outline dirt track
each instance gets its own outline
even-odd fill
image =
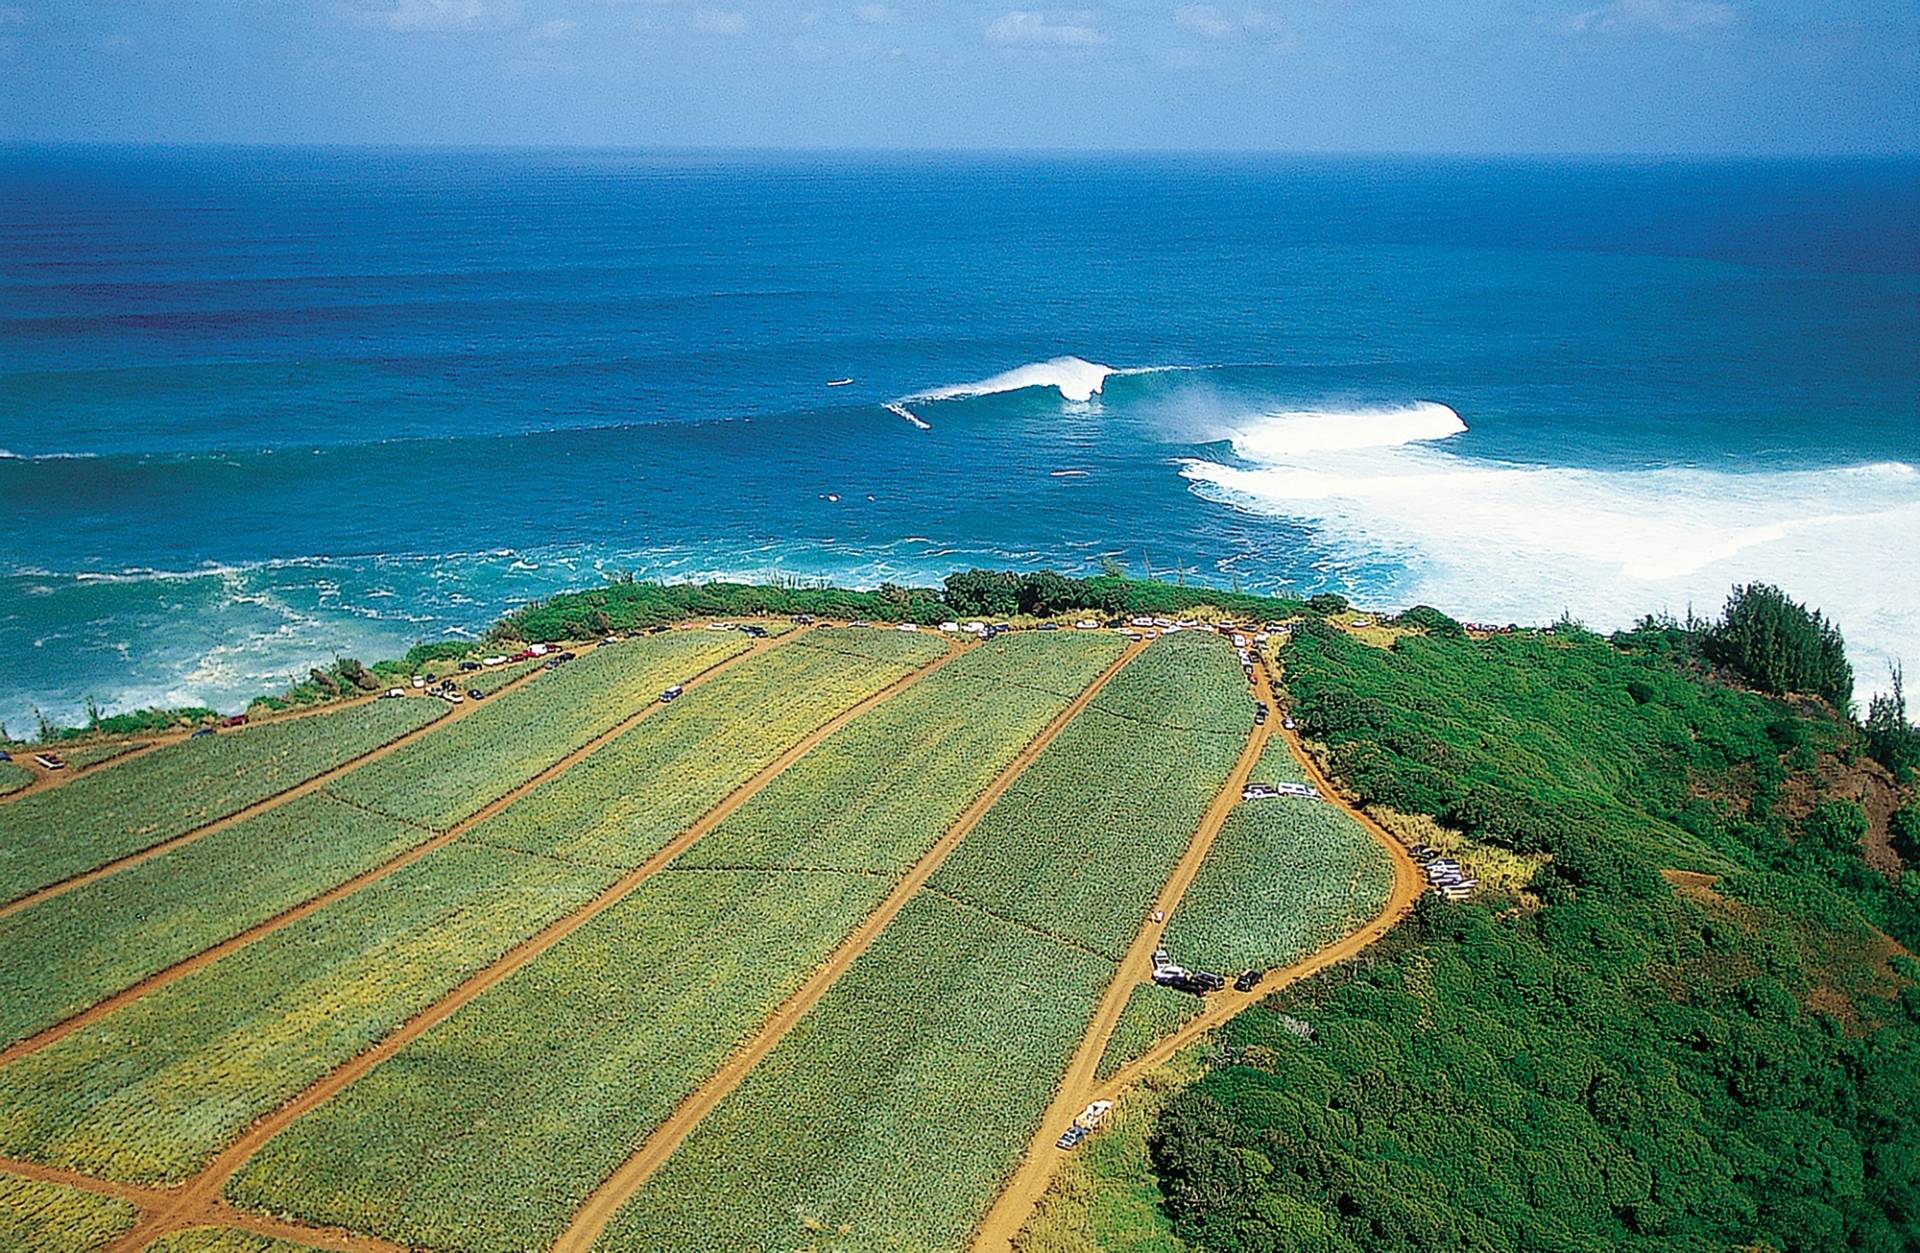
[[[1291,966],[1271,973],[1251,992],[1222,991],[1206,998],[1206,1010],[1100,1084],[1095,1082],[1096,1067],[1134,986],[1151,975],[1151,951],[1158,941],[1160,925],[1145,922],[1096,1012],[1022,1161],[977,1229],[972,1245],[973,1253],[1011,1253],[1013,1242],[1032,1215],[1064,1153],[1052,1143],[1073,1118],[1091,1100],[1111,1098],[1195,1040],[1282,987],[1355,955],[1387,932],[1411,909],[1424,885],[1417,866],[1398,841],[1338,793],[1303,748],[1296,733],[1280,731],[1308,777],[1327,799],[1348,811],[1386,851],[1392,864],[1393,886],[1387,904],[1372,922]],[[1256,727],[1229,781],[1203,819],[1199,832],[1163,888],[1154,908],[1170,913],[1191,882],[1271,734],[1269,727]],[[1256,670],[1258,697],[1273,706],[1271,680],[1264,664]]]
[[[1147,646],[1136,640],[1039,732],[906,874],[881,903],[787,1001],[780,1006],[755,1035],[734,1054],[640,1145],[639,1149],[589,1196],[552,1249],[552,1253],[583,1253],[593,1245],[618,1209],[664,1162],[704,1118],[752,1071],[867,949],[1020,775],[1120,670]]]
[[[384,862],[196,954],[152,974],[72,1016],[0,1050],[0,1065],[37,1051],[161,987],[193,973],[223,957],[399,871],[449,843],[568,769],[665,706],[652,701],[461,822]],[[683,683],[690,691],[784,640],[798,638],[799,631],[754,642],[748,649],[715,663]],[[220,824],[213,824],[198,834],[208,834]],[[444,724],[451,715],[428,726]],[[456,707],[456,714],[472,706]]]
[[[167,1191],[168,1203],[145,1212],[136,1226],[107,1247],[107,1253],[134,1253],[159,1236],[184,1227],[220,1222],[231,1209],[220,1198],[226,1182],[266,1142],[494,986],[519,970],[638,888],[829,735],[854,718],[918,682],[964,652],[967,646],[950,641],[946,654],[846,709],[789,748],[644,862],[580,908],[516,946],[370,1048],[318,1080],[252,1126],[183,1186]]]

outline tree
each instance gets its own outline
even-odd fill
[[[1905,783],[1920,766],[1920,731],[1908,719],[1903,686],[1903,668],[1897,662],[1892,669],[1892,683],[1890,692],[1877,694],[1870,700],[1865,729],[1869,752],[1892,772],[1899,782]]]
[[[1822,696],[1837,708],[1847,710],[1852,696],[1853,676],[1838,626],[1788,597],[1778,586],[1755,583],[1733,589],[1721,619],[1706,638],[1706,653],[1711,660],[1736,670],[1757,688],[1778,694],[1811,693]]]
[[[954,612],[961,615],[1006,616],[1020,611],[1021,578],[1012,572],[973,569],[949,575],[944,582],[945,599]]]

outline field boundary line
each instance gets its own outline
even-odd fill
[[[1032,935],[1095,959],[1109,966],[1119,967],[1120,960],[1109,953],[1101,951],[1084,942],[971,901],[945,888],[929,884],[923,890],[969,913],[1027,932]]]
[[[1065,1123],[1092,1099],[1111,1099],[1192,1042],[1286,986],[1358,954],[1388,932],[1410,912],[1424,884],[1417,867],[1401,843],[1336,790],[1304,748],[1296,731],[1273,731],[1256,724],[1240,761],[1203,822],[1204,844],[1199,834],[1167,882],[1154,908],[1168,914],[1184,895],[1271,737],[1278,733],[1324,799],[1351,814],[1386,851],[1392,868],[1393,887],[1386,905],[1370,922],[1287,967],[1269,973],[1256,988],[1244,993],[1229,989],[1208,996],[1202,1013],[1179,1027],[1102,1082],[1095,1080],[1098,1062],[1136,985],[1151,973],[1151,949],[1157,944],[1162,924],[1145,924],[1104,998],[1075,1056],[1064,1081],[1020,1164],[977,1229],[970,1246],[971,1253],[1012,1253],[1013,1242],[1031,1217],[1064,1154],[1053,1147],[1050,1129]],[[1256,696],[1273,707],[1274,678],[1264,661],[1256,667]]]
[[[1147,646],[1134,641],[1021,749],[922,856],[914,863],[863,921],[745,1043],[648,1135],[622,1165],[587,1196],[567,1228],[551,1247],[550,1253],[582,1253],[598,1239],[616,1212],[655,1172],[707,1115],[774,1049],[877,938],[1021,775],[1117,674]]]
[[[269,1140],[496,985],[504,981],[633,892],[841,726],[919,682],[965,652],[969,646],[949,640],[944,653],[835,715],[800,739],[722,799],[639,866],[627,872],[578,909],[553,922],[515,946],[373,1044],[314,1082],[253,1124],[190,1179],[171,1193],[172,1201],[108,1246],[105,1253],[133,1253],[160,1236],[183,1227],[219,1221],[211,1215],[228,1206],[220,1197],[227,1181]]]
[[[1081,1111],[1094,1084],[1098,1062],[1137,983],[1151,974],[1153,950],[1159,945],[1163,924],[1152,921],[1153,914],[1170,915],[1197,874],[1263,754],[1271,734],[1266,724],[1256,721],[1249,727],[1239,756],[1165,880],[1094,1011],[1021,1160],[978,1225],[971,1247],[975,1250],[1010,1250],[1012,1239],[1024,1225],[1049,1182],[1059,1155],[1053,1143],[1062,1127]],[[1273,694],[1264,669],[1256,669],[1253,698],[1273,707]]]
[[[485,702],[465,702],[388,742],[232,812],[198,826],[0,904],[0,919],[43,901],[154,858],[323,788],[356,770],[487,706]],[[538,666],[502,684],[490,695],[489,700],[523,685],[544,671]],[[438,699],[431,697],[409,697],[405,699]],[[380,698],[370,697],[363,704]]]
[[[329,791],[323,793],[328,799],[430,834],[430,837],[328,889],[147,976],[64,1019],[0,1050],[0,1066],[42,1049],[118,1009],[398,872],[449,844],[542,785],[553,780],[599,748],[628,731],[665,705],[652,700],[615,725],[443,832],[344,800]],[[791,636],[780,636],[754,642],[748,649],[717,661],[682,684],[689,691]]]

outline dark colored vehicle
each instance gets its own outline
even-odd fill
[[[1127,625],[1125,618],[1109,618],[1104,622],[1104,626],[1110,629],[1123,627]]]
[[[544,668],[548,670],[556,670],[562,663],[562,658],[558,656],[554,656],[547,659],[544,663]]]
[[[660,695],[659,700],[663,703],[668,703],[678,698],[683,692],[683,687],[679,685],[674,685],[664,690]]]
[[[1070,1150],[1076,1147],[1089,1134],[1086,1128],[1076,1125],[1070,1127],[1056,1142],[1057,1147],[1064,1150]]]
[[[1059,629],[1059,625],[1054,622],[1044,622],[1039,625],[1038,629],[1044,631],[1053,631]]]
[[[742,632],[753,638],[766,638],[768,634],[765,628],[755,625],[747,625],[740,628]]]
[[[670,631],[670,627],[664,624],[657,624],[647,629],[647,634],[658,634]]]
[[[476,701],[483,699],[484,694],[479,688],[469,688],[466,693],[469,698]]]
[[[564,651],[556,655],[555,659],[561,662],[568,662],[575,659],[577,655],[574,651]]]
[[[1234,981],[1235,990],[1244,993],[1252,990],[1261,982],[1265,972],[1253,969],[1249,969],[1242,972]]]
[[[459,662],[459,669],[463,672],[469,672],[477,670],[481,668],[480,663],[472,660],[467,660]]]
[[[1267,721],[1268,717],[1268,713],[1265,707],[1261,706],[1256,709],[1254,721],[1256,725],[1264,725]]]
[[[10,753],[4,750],[0,750],[0,762],[10,762],[13,760]]]
[[[201,738],[211,736],[217,733],[214,727],[205,727],[195,731],[191,734],[190,738]]]
[[[1203,970],[1192,971],[1191,979],[1206,991],[1211,992],[1223,990],[1227,984],[1224,977],[1217,973]]]
[[[791,623],[798,625],[809,625],[813,624],[815,620],[813,616],[808,614],[797,614],[792,616]]]

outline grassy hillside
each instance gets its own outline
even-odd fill
[[[1908,1249],[1920,1239],[1920,972],[1901,946],[1920,942],[1920,877],[1885,860],[1883,821],[1851,798],[1883,796],[1851,725],[1812,701],[1787,702],[1712,682],[1697,668],[1683,633],[1651,629],[1608,642],[1575,629],[1470,639],[1454,631],[1402,638],[1386,650],[1307,622],[1284,654],[1297,714],[1345,784],[1370,803],[1443,819],[1474,845],[1525,855],[1539,865],[1527,890],[1454,906],[1429,897],[1372,958],[1284,992],[1223,1031],[1223,1060],[1167,1102],[1149,1141],[1151,1168],[1174,1234],[1196,1250],[1315,1250]]]

